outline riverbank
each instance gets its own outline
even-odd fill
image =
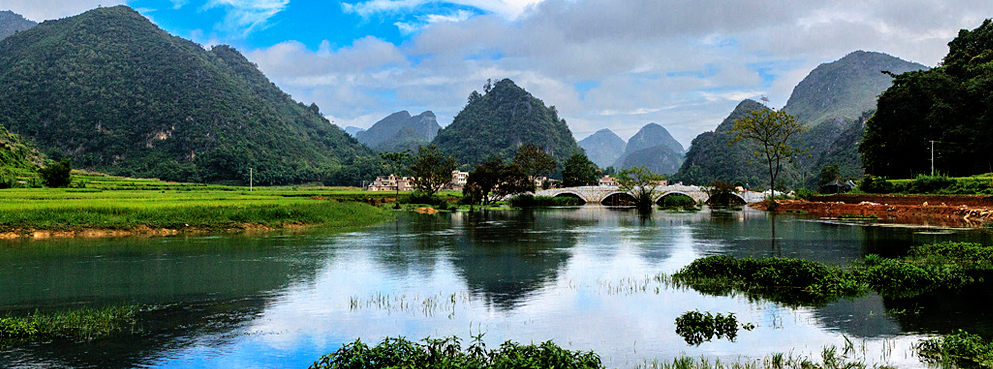
[[[86,188],[51,189],[43,188],[0,190],[0,239],[145,236],[149,237],[197,234],[290,231],[315,228],[334,229],[354,229],[393,219],[393,213],[368,204],[368,195],[355,190],[319,187],[249,188],[170,183],[153,180],[123,179],[116,177],[94,177]]]
[[[807,200],[776,200],[777,206],[774,211],[778,214],[806,214],[811,216],[832,218],[851,217],[870,219],[891,223],[919,224],[928,226],[951,227],[968,227],[977,228],[986,226],[993,221],[993,196],[963,196],[917,195],[859,195],[839,194],[841,195],[817,196]],[[769,210],[766,203],[760,202],[750,206],[762,210]]]

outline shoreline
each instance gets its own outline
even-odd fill
[[[914,195],[897,196],[891,195],[833,195],[831,196],[818,196],[811,200],[776,200],[777,208],[773,211],[777,214],[798,214],[826,218],[850,217],[872,219],[880,222],[956,228],[983,228],[993,224],[993,207],[989,204],[993,199],[987,196],[936,196]],[[769,211],[765,201],[749,205],[755,209]]]

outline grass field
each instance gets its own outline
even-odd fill
[[[352,188],[336,188],[309,186],[247,189],[242,187],[164,182],[153,179],[136,179],[77,173],[72,182],[83,188],[20,188],[0,190],[0,232],[20,234],[27,234],[37,230],[68,232],[97,229],[104,230],[133,230],[138,228],[167,229],[183,232],[208,232],[257,228],[280,229],[292,226],[311,226],[329,228],[353,228],[377,223],[393,218],[392,213],[364,203],[370,198],[396,195],[384,193],[371,193]]]

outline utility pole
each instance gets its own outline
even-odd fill
[[[249,168],[250,176],[250,191],[253,191],[253,169],[251,168]]]
[[[931,176],[933,177],[935,173],[934,164],[934,143],[938,141],[932,140],[930,141],[931,145]]]

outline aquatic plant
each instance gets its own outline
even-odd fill
[[[379,345],[371,347],[360,340],[344,345],[333,353],[325,355],[311,365],[310,369],[364,369],[387,368],[437,368],[441,369],[456,368],[573,368],[577,369],[590,368],[603,368],[599,356],[591,351],[587,352],[566,350],[550,341],[537,345],[532,344],[524,345],[508,341],[495,350],[487,350],[482,340],[483,334],[475,335],[470,346],[463,350],[460,338],[454,337],[436,339],[426,338],[420,343],[408,340],[402,337],[394,338],[385,337]]]
[[[726,338],[732,342],[736,339],[739,328],[738,322],[733,313],[726,315],[719,313],[715,316],[709,312],[703,313],[696,311],[689,311],[676,318],[675,322],[676,328],[676,333],[680,335],[690,345],[698,346],[703,342],[708,342],[715,338]],[[746,323],[740,327],[748,331],[753,329],[754,325],[750,323]]]
[[[959,329],[956,333],[923,340],[914,347],[923,362],[946,366],[971,367],[982,367],[989,368],[993,367],[993,344],[979,336]]]
[[[136,306],[120,306],[101,309],[91,309],[87,308],[51,313],[34,312],[25,316],[14,316],[8,315],[0,318],[0,345],[18,341],[45,339],[56,337],[61,338],[90,340],[109,336],[113,334],[132,331],[135,327],[137,322],[136,315],[140,308]]]

